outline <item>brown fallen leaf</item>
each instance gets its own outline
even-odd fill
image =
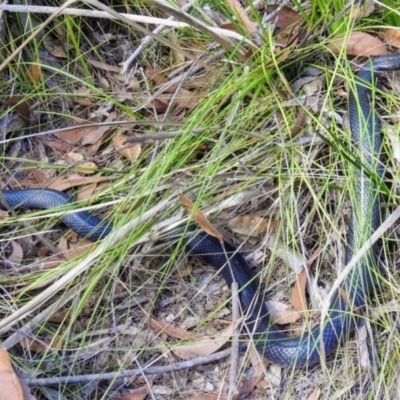
[[[46,247],[41,247],[37,257],[44,258],[45,258],[40,264],[40,270],[47,269],[52,269],[65,262],[65,258],[61,257],[60,255],[54,254],[49,257],[46,257],[49,252],[48,248]],[[57,250],[59,250],[60,254],[65,254],[68,250],[68,242],[66,238],[61,238],[57,246]]]
[[[65,252],[64,251],[63,255],[67,260],[71,260],[81,255],[86,253],[95,247],[95,243],[87,239],[83,239],[78,242],[78,243],[71,245],[69,249]]]
[[[236,233],[248,236],[256,237],[262,233],[264,233],[278,226],[278,222],[275,220],[269,220],[261,217],[255,216],[245,215],[237,217],[231,219],[228,223],[229,228]]]
[[[12,366],[11,361],[7,352],[0,344],[0,400],[23,400],[23,392],[21,386]]]
[[[38,269],[38,270],[42,270],[53,269],[62,264],[66,261],[62,258],[55,255],[53,255],[40,262]]]
[[[267,301],[266,304],[270,314],[274,323],[281,325],[291,324],[296,322],[302,318],[302,314],[286,304],[276,301]]]
[[[31,338],[26,338],[22,339],[19,343],[22,348],[28,349],[37,353],[44,353],[51,349],[58,349],[63,342],[63,338],[61,337],[54,337],[50,339],[40,339],[42,340]]]
[[[391,46],[398,48],[400,48],[400,33],[398,29],[388,28],[390,29],[386,29],[379,33],[379,36],[383,39],[385,43]]]
[[[89,184],[80,189],[80,190],[76,197],[76,200],[83,200],[90,199],[95,191],[96,191],[97,185],[97,183],[91,183],[93,184]]]
[[[62,46],[61,42],[50,35],[44,35],[43,39],[43,43],[46,50],[52,55],[57,58],[67,58],[67,56]]]
[[[227,0],[226,2],[233,12],[243,24],[245,27],[248,33],[253,34],[257,31],[257,29],[258,25],[253,21],[249,18],[247,14],[238,0]]]
[[[47,187],[56,190],[63,191],[69,188],[79,186],[111,180],[116,179],[116,176],[102,176],[98,174],[91,176],[84,176],[72,174],[68,176],[61,176],[55,179],[50,185],[45,183],[40,184],[35,187]]]
[[[59,141],[55,140],[47,140],[43,142],[45,144],[52,148],[52,149],[63,153],[67,153],[71,151],[72,151],[73,148],[74,147],[64,142]]]
[[[296,46],[299,37],[296,32],[289,32],[289,34],[284,32],[276,38],[275,43],[276,43],[275,48],[275,52],[277,55],[276,59],[279,61],[283,61],[288,58],[288,57]],[[267,64],[270,65],[272,64]]]
[[[96,60],[89,58],[86,57],[85,60],[86,61],[93,66],[99,69],[101,69],[109,72],[113,72],[120,73],[121,71],[121,67],[104,63],[104,62]]]
[[[38,85],[40,81],[42,75],[41,74],[41,64],[40,60],[36,60],[36,61],[34,64],[30,65],[27,71],[27,76],[30,81],[36,85]]]
[[[140,90],[140,83],[136,78],[132,76],[126,86],[126,89],[132,91],[132,92],[136,92]]]
[[[148,382],[140,387],[132,390],[131,389],[130,393],[126,394],[121,397],[118,397],[118,400],[144,400],[148,395],[153,385],[153,380],[150,378],[148,378]]]
[[[189,90],[207,89],[208,88],[212,85],[217,75],[217,71],[213,74],[207,71],[208,72],[205,72],[203,76],[196,76],[196,78],[189,79],[184,82],[183,81],[182,88]]]
[[[243,380],[237,390],[237,398],[240,399],[245,398],[245,396],[249,395],[257,386],[264,377],[264,372],[253,377],[245,379],[244,382]]]
[[[167,102],[159,100],[160,99],[155,99],[149,104],[159,113],[165,113],[168,109],[169,106]]]
[[[158,85],[165,85],[165,89],[164,92],[172,94],[172,96],[165,96],[165,95],[157,97],[157,99],[165,104],[169,104],[169,102],[173,100],[176,105],[183,108],[188,109],[192,109],[205,97],[206,93],[204,90],[203,92],[197,91],[190,91],[179,86],[175,84],[167,85],[168,79],[160,73],[154,69],[148,68],[146,71],[146,75],[151,79]],[[164,111],[157,110],[157,111],[164,112]]]
[[[139,143],[132,144],[126,143],[126,137],[122,135],[118,135],[113,138],[113,144],[115,148],[122,156],[126,158],[133,164],[137,161],[141,153],[141,144]]]
[[[152,80],[158,85],[163,85],[168,83],[168,80],[163,74],[152,68],[146,68],[145,73],[148,78]],[[165,92],[170,93],[174,93],[178,88],[179,87],[175,84],[171,85],[166,85],[165,90]]]
[[[294,310],[301,312],[308,318],[309,312],[306,297],[307,273],[307,271],[304,267],[303,270],[298,274],[297,279],[292,291],[291,299],[291,303]]]
[[[210,337],[205,336],[201,339],[191,343],[179,346],[172,347],[171,351],[181,359],[188,360],[200,356],[206,356],[212,354],[225,345],[235,332],[236,328],[241,324],[243,318],[240,318],[226,328],[222,331]]]
[[[346,54],[351,55],[368,57],[373,56],[385,55],[389,53],[388,52],[383,42],[379,39],[367,33],[363,32],[351,32],[350,35],[341,34],[331,40],[328,46],[330,50],[337,54],[340,53],[342,46],[345,45],[346,49]]]
[[[251,346],[249,348],[249,353],[251,365],[253,369],[253,373],[255,377],[262,376],[264,375],[265,367],[266,363],[267,365],[267,360],[259,354],[259,353],[255,347],[253,341],[250,342]]]
[[[193,202],[187,197],[181,194],[180,199],[183,206],[187,209],[188,213],[192,216],[194,220],[205,232],[218,239],[222,242],[223,240],[223,235],[209,222],[207,218],[201,211],[197,209],[195,211],[195,206]]]
[[[70,319],[71,314],[71,310],[67,309],[62,309],[64,310],[58,310],[52,315],[48,318],[48,321],[54,323],[61,323],[65,321]]]
[[[57,136],[62,140],[70,144],[80,144],[85,145],[97,143],[104,135],[108,131],[110,130],[110,126],[106,125],[93,126],[87,127],[82,123],[73,129],[66,131],[57,133]],[[110,113],[106,120],[103,122],[111,122],[115,119],[116,115],[115,113]],[[87,124],[93,124],[93,121],[86,121]]]
[[[306,127],[307,121],[307,114],[303,107],[299,107],[298,112],[295,123],[292,129],[291,128],[290,136],[291,138],[295,138],[298,134],[300,134],[305,127]]]
[[[11,106],[15,106],[15,109],[24,122],[25,126],[29,126],[30,122],[30,107],[28,102],[24,100],[22,100],[17,96],[12,96],[8,99],[7,104]]]
[[[266,11],[270,14],[274,13],[279,7],[279,10],[274,19],[274,23],[275,27],[281,30],[284,30],[288,28],[293,29],[296,25],[300,25],[303,21],[303,17],[298,13],[292,9],[286,6],[282,7],[279,3],[274,5],[266,5]]]
[[[318,386],[310,395],[307,399],[308,400],[317,400],[319,399],[321,392],[321,390]]]
[[[83,106],[90,107],[94,105],[93,101],[92,90],[91,88],[83,87],[78,89],[74,92],[75,96],[73,100],[74,100],[74,102]],[[85,121],[82,122],[85,123]]]
[[[177,328],[166,322],[152,318],[150,318],[149,324],[151,328],[160,333],[166,334],[169,337],[177,339],[192,340],[200,340],[204,338],[204,334],[198,334],[185,330]]]

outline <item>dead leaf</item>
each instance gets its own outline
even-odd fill
[[[328,47],[332,51],[337,54],[340,53],[342,46],[345,45],[346,47],[346,54],[351,55],[368,57],[373,56],[385,55],[389,53],[388,52],[383,42],[379,39],[367,33],[363,32],[351,32],[350,35],[346,35],[342,34],[332,39]]]
[[[96,172],[97,166],[94,162],[90,161],[88,161],[84,162],[85,157],[80,153],[71,151],[67,154],[64,160],[60,160],[60,161],[56,163],[59,165],[63,163],[63,162],[67,162],[68,165],[72,165],[76,164],[72,170],[88,175],[93,174]]]
[[[292,32],[291,31],[289,35],[285,33],[281,34],[280,36],[276,38],[275,43],[276,43],[275,48],[275,53],[277,54],[276,59],[279,61],[283,61],[288,58],[294,48],[295,48],[298,41],[298,34]],[[270,65],[272,64],[267,64]]]
[[[274,13],[279,7],[279,11],[273,19],[275,27],[282,30],[289,28],[293,29],[296,25],[300,25],[303,21],[303,17],[298,13],[292,9],[286,6],[282,7],[278,4],[274,5],[266,5],[266,9],[269,14]]]
[[[36,85],[38,85],[40,81],[41,77],[41,65],[40,60],[36,60],[36,63],[29,66],[29,67],[27,71],[27,76],[30,81]]]
[[[166,322],[152,318],[150,318],[149,324],[151,328],[160,333],[166,334],[169,337],[177,339],[192,340],[200,340],[204,338],[204,334],[198,334],[185,330],[174,327],[170,324]]]
[[[262,233],[264,233],[278,226],[278,222],[274,220],[269,220],[261,217],[255,216],[246,215],[233,218],[228,222],[228,226],[236,233],[248,236],[256,237]]]
[[[201,211],[197,209],[195,211],[195,206],[193,202],[187,197],[181,194],[180,199],[182,204],[187,210],[189,214],[194,220],[205,232],[218,239],[222,242],[223,240],[223,235],[216,229],[212,225]]]
[[[58,133],[57,136],[62,140],[70,144],[80,144],[85,145],[97,143],[111,127],[107,125],[103,125],[87,127],[81,124],[75,128],[70,130]],[[115,113],[110,113],[105,122],[111,122],[115,119],[116,115]],[[94,122],[87,121],[88,124],[92,124]]]
[[[144,400],[148,395],[153,385],[153,380],[150,378],[148,378],[148,383],[145,384],[138,388],[131,390],[131,392],[122,396],[123,397],[118,397],[118,400]]]
[[[53,255],[48,258],[42,261],[41,261],[40,265],[38,269],[41,270],[53,269],[62,264],[65,263],[65,260],[59,256]]]
[[[18,379],[14,371],[8,354],[1,344],[0,346],[0,400],[23,400],[23,392]]]
[[[163,85],[168,83],[168,79],[162,74],[156,70],[151,68],[146,68],[145,73],[146,75],[158,85]],[[166,85],[165,91],[168,93],[174,93],[178,88],[178,86],[174,84],[175,85]]]
[[[40,270],[54,268],[61,264],[65,263],[65,260],[71,260],[81,255],[86,253],[96,246],[93,242],[87,239],[80,239],[79,242],[75,243],[70,246],[68,240],[65,238],[61,238],[57,247],[60,253],[64,256],[62,258],[58,255],[53,255],[47,258],[41,262]],[[76,232],[71,232],[71,236],[77,236]]]
[[[87,239],[81,239],[77,244],[73,245],[69,248],[67,252],[63,253],[64,257],[68,260],[71,260],[83,254],[87,253],[87,252],[95,247],[95,243]]]
[[[61,336],[59,337],[54,337],[50,339],[45,339],[41,340],[32,338],[26,338],[22,339],[19,343],[23,349],[28,349],[37,353],[44,353],[48,351],[50,349],[58,349],[63,342],[63,338]]]
[[[379,36],[383,39],[385,43],[391,46],[398,48],[400,48],[400,32],[398,29],[390,28],[380,32]]]
[[[90,64],[99,69],[101,69],[109,72],[113,72],[120,73],[121,71],[121,67],[107,64],[101,61],[99,61],[89,58],[86,57],[85,60],[86,61]]]
[[[262,373],[255,376],[244,380],[240,385],[237,390],[237,398],[241,399],[250,394],[264,377],[264,373]]]
[[[131,78],[126,87],[127,89],[128,90],[132,90],[130,91],[136,92],[140,90],[140,84],[138,80],[134,77],[131,77]]]
[[[267,301],[266,304],[269,312],[275,324],[282,325],[291,324],[296,322],[302,318],[302,314],[292,308],[286,304],[276,301]]]
[[[265,366],[267,362],[265,358],[261,356],[253,344],[255,343],[251,340],[251,345],[249,349],[250,353],[250,360],[253,371],[255,377],[262,376],[264,376]]]
[[[23,258],[23,252],[22,248],[20,244],[14,241],[11,241],[12,248],[12,252],[8,258],[8,261],[19,264],[22,262]]]
[[[77,96],[74,97],[74,102],[87,107],[93,106],[93,101],[91,97],[92,93],[92,88],[83,87],[78,89],[73,93]]]
[[[43,142],[45,144],[52,148],[52,149],[63,153],[67,153],[71,151],[73,148],[74,147],[64,142],[53,140],[47,140]]]
[[[320,396],[321,392],[321,389],[319,388],[315,388],[315,389],[310,395],[307,399],[308,400],[318,400]]]
[[[301,312],[307,317],[309,314],[306,297],[307,273],[306,268],[302,268],[304,269],[298,274],[297,279],[292,291],[291,299],[291,303],[295,311]]]
[[[165,102],[158,99],[154,99],[151,103],[151,104],[158,113],[163,113],[167,111],[168,109],[168,103]]]
[[[76,198],[79,202],[79,200],[83,200],[90,199],[97,187],[97,185],[96,183],[92,183],[82,188],[77,195]]]
[[[15,109],[20,117],[23,119],[25,126],[29,126],[30,122],[30,107],[27,101],[23,100],[22,100],[17,96],[11,96],[8,100],[7,104],[11,106],[15,106]]]
[[[310,256],[307,261],[307,267],[311,267],[315,260],[320,256],[322,249],[321,245],[319,245],[313,252]]]
[[[73,152],[69,152],[66,156],[66,159],[69,164],[74,163],[78,163],[83,162],[84,158],[84,157],[81,153],[75,152],[71,151]]]
[[[51,315],[48,319],[48,321],[54,323],[61,323],[65,321],[70,319],[71,314],[71,310],[65,309],[61,310],[56,311],[53,315]]]
[[[236,328],[241,324],[243,318],[240,318],[222,331],[212,337],[205,337],[197,341],[187,344],[179,346],[173,347],[171,349],[173,353],[182,359],[187,360],[200,356],[206,356],[212,354],[225,345],[235,332]]]
[[[127,138],[122,135],[118,135],[113,138],[113,144],[115,148],[120,154],[126,158],[133,164],[137,161],[141,153],[141,145],[140,143],[136,143],[131,145],[125,143]]]
[[[44,35],[43,42],[45,49],[52,55],[57,58],[67,58],[67,56],[64,50],[60,41],[56,39],[54,39],[50,34],[48,35]]]
[[[307,114],[304,109],[305,108],[300,107],[299,108],[295,123],[292,129],[291,128],[290,136],[291,138],[295,138],[298,134],[300,134],[305,127],[307,122]]]
[[[117,176],[101,176],[101,174],[97,174],[92,176],[85,177],[87,176],[75,175],[72,174],[68,176],[61,176],[57,178],[50,184],[43,183],[38,185],[40,187],[47,187],[56,190],[63,191],[67,189],[72,187],[85,185],[95,183],[112,180],[117,178]]]
[[[167,85],[168,81],[161,73],[153,69],[149,68],[146,71],[146,75],[151,79],[158,85],[165,85],[165,90],[163,92],[173,94],[173,96],[158,96],[156,100],[161,101],[165,104],[169,104],[170,101],[173,100],[175,104],[182,108],[191,109],[195,107],[199,102],[201,100],[206,96],[206,92],[195,91],[191,91],[182,88],[175,84],[171,85]],[[167,110],[164,111],[157,109],[157,111],[162,112]]]
[[[250,34],[254,34],[257,30],[257,24],[251,20],[250,19],[247,14],[238,0],[227,0],[226,2],[233,12],[236,15],[246,28],[246,29]]]

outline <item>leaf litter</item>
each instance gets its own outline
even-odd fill
[[[100,274],[84,277],[77,283],[90,288],[79,307],[80,298],[73,301],[67,310],[55,310],[43,324],[49,335],[38,333],[19,342],[25,349],[44,355],[48,352],[58,353],[58,345],[64,346],[63,340],[51,324],[59,324],[60,331],[72,332],[69,345],[60,349],[73,361],[65,361],[77,375],[91,373],[94,366],[111,370],[126,368],[143,356],[142,349],[156,349],[173,363],[177,360],[213,354],[222,346],[229,346],[232,337],[241,320],[231,321],[225,317],[227,307],[221,307],[213,318],[208,314],[230,299],[230,289],[222,283],[217,293],[201,289],[205,266],[192,266],[193,260],[184,262],[189,272],[166,274],[164,270],[151,274],[147,271],[149,254],[138,248],[133,253],[127,252],[115,264],[95,266]],[[122,40],[117,47],[109,38],[104,40],[104,58],[97,52],[88,52],[85,60],[92,74],[90,84],[82,86],[83,73],[79,66],[68,74],[80,78],[71,86],[61,80],[70,91],[61,112],[57,101],[48,101],[61,123],[60,128],[73,125],[69,132],[61,132],[43,140],[49,162],[45,170],[31,163],[22,163],[25,172],[14,177],[8,187],[47,187],[59,190],[79,188],[78,198],[88,200],[110,187],[118,187],[117,196],[127,194],[121,188],[130,181],[120,181],[121,175],[103,172],[115,166],[146,169],[157,156],[157,151],[169,148],[160,141],[124,146],[125,138],[136,134],[136,126],[132,131],[119,129],[118,121],[128,119],[124,107],[135,107],[141,118],[147,118],[155,122],[186,120],[218,86],[211,71],[218,72],[218,63],[202,73],[179,82],[169,70],[155,63],[123,81],[119,74],[127,43]],[[247,207],[260,212],[259,205],[270,205],[271,198],[266,196],[261,199],[253,199],[246,204],[236,204],[218,219],[226,221],[233,232],[247,236],[250,246],[263,245],[262,256],[264,263],[273,254],[283,260],[274,270],[278,284],[277,295],[284,289],[288,300],[288,276],[294,271],[296,275],[292,280],[291,307],[279,300],[271,300],[268,304],[279,324],[292,324],[308,311],[306,295],[307,274],[305,256],[294,243],[280,242],[273,230],[279,231],[285,222],[277,221],[273,215],[255,215],[248,212]],[[32,255],[32,248],[39,248],[36,254],[43,264],[35,272],[63,269],[66,262],[88,252],[95,244],[79,240],[72,234],[60,238],[59,234],[55,238],[58,254],[51,254],[49,250],[23,238],[16,241],[9,260],[20,263]],[[263,67],[270,67],[291,57],[299,43],[303,21],[302,15],[286,6],[266,6],[275,24],[274,49],[276,60],[267,62]],[[257,396],[259,388],[278,398],[282,370],[264,363],[253,351],[251,362],[254,376],[243,370],[236,394]],[[344,45],[347,55],[375,55],[387,53],[384,43],[374,35],[352,31],[349,36],[330,37],[330,50],[340,53]],[[169,394],[175,392],[171,379],[157,378],[157,385],[150,379],[145,386],[139,378],[132,378],[117,398],[143,398],[150,393]],[[196,191],[189,191],[179,199],[196,223],[205,231],[221,240],[228,238],[206,216],[203,205],[196,202]],[[264,39],[259,30],[259,21],[236,0],[228,3],[237,25],[257,42]],[[221,369],[211,374],[213,379],[200,378],[196,384],[205,392],[198,398],[224,398],[224,369],[230,362],[220,364]],[[44,67],[47,61],[36,57],[23,75],[33,88],[45,83],[51,91],[57,84]],[[57,68],[64,68],[72,47],[64,46],[65,36],[59,39],[42,41]],[[296,101],[297,117],[290,138],[307,139],[307,130],[312,120],[305,115],[304,109]],[[39,122],[40,107],[23,99],[15,109],[22,119]],[[29,295],[55,277],[32,283],[32,276],[15,274]],[[216,144],[213,134],[209,142],[202,143],[190,162],[206,160]],[[310,112],[320,112],[320,87],[305,95],[314,98],[313,105],[303,103]],[[258,106],[264,119],[269,108],[261,101],[251,102],[251,96],[246,96],[241,107]],[[108,331],[95,341],[88,333],[88,326],[98,328],[97,321]],[[151,317],[157,307],[152,300],[162,296],[169,309],[159,308],[158,323]],[[201,172],[187,168],[176,180],[183,179],[184,183]],[[381,39],[396,46],[396,33],[387,30]],[[34,149],[23,153],[28,161],[42,160]],[[117,331],[115,321],[128,321],[132,329]],[[177,63],[191,62],[173,49],[172,59]],[[14,372],[7,366],[5,375],[6,383],[14,382]],[[248,61],[255,54],[246,47],[242,53]],[[195,332],[174,327],[175,321],[180,326],[195,326]],[[319,398],[321,393],[318,385],[308,398]],[[182,382],[196,382],[196,372],[188,379],[181,375]],[[226,94],[221,109],[236,97]],[[166,278],[169,283],[167,291],[158,289]],[[233,183],[240,189],[242,184],[239,173]],[[181,38],[174,35],[172,42],[179,48]],[[96,348],[91,354],[81,355],[81,351]],[[45,118],[46,127],[52,128],[53,121]],[[226,186],[216,192],[223,199]],[[65,105],[72,101],[74,108],[65,111]],[[292,99],[291,93],[284,93],[281,99]],[[109,57],[116,48],[120,58]],[[179,345],[179,339],[190,340],[189,344]],[[96,390],[105,390],[102,384],[95,384]],[[185,398],[193,394],[189,384]],[[140,291],[141,305],[134,301]],[[276,196],[271,203],[285,202]],[[249,142],[248,146],[258,146],[258,142]],[[200,51],[194,40],[190,45]],[[231,152],[241,154],[243,147]],[[266,126],[256,126],[264,133]],[[115,265],[125,265],[116,272]],[[232,23],[226,29],[237,29]],[[105,355],[110,349],[114,356]],[[49,183],[49,172],[54,178]],[[242,172],[240,159],[238,172]]]

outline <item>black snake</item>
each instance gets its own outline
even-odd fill
[[[365,306],[367,297],[372,288],[374,268],[377,262],[374,248],[357,264],[342,286],[347,296],[342,296],[338,291],[332,300],[328,317],[322,330],[317,326],[298,337],[288,334],[272,322],[259,289],[259,283],[243,257],[235,248],[225,242],[223,247],[218,240],[192,226],[188,229],[197,233],[183,238],[187,253],[201,256],[218,271],[229,285],[235,280],[239,285],[241,306],[247,310],[246,325],[252,336],[258,350],[269,362],[285,367],[299,367],[312,365],[320,361],[321,340],[326,354],[331,354],[338,346],[340,342],[347,339],[355,327],[354,309],[362,310]],[[350,90],[349,105],[349,115],[352,141],[357,151],[361,168],[355,169],[351,191],[352,215],[347,235],[345,260],[347,265],[353,255],[378,227],[380,223],[377,183],[371,180],[371,174],[382,177],[382,169],[377,162],[381,149],[381,128],[377,114],[371,106],[371,87],[379,73],[400,69],[400,54],[394,54],[369,60],[359,71],[355,78],[354,89]],[[71,203],[70,198],[66,194],[53,190],[31,189],[4,190],[3,195],[9,207],[48,209]],[[93,240],[101,239],[111,232],[112,225],[93,216],[86,212],[78,212],[64,215],[61,220],[70,228],[80,235]],[[226,255],[230,258],[228,263]]]

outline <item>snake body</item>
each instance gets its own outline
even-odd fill
[[[251,333],[257,349],[269,362],[284,367],[300,367],[314,365],[322,360],[320,348],[324,348],[325,356],[331,354],[341,342],[346,340],[355,329],[354,309],[362,311],[372,287],[374,269],[377,262],[374,248],[358,263],[345,281],[341,291],[335,294],[331,303],[328,317],[322,329],[318,326],[306,331],[299,337],[291,335],[272,322],[256,277],[246,261],[237,249],[227,243],[221,244],[217,239],[191,226],[188,230],[197,232],[182,239],[188,253],[200,256],[220,273],[229,286],[234,280],[238,283],[241,306],[247,311],[246,327]],[[360,167],[353,172],[350,198],[352,209],[352,214],[347,235],[345,260],[346,264],[352,259],[353,255],[380,225],[379,200],[376,180],[371,179],[371,175],[382,177],[382,169],[377,161],[381,150],[381,128],[377,114],[371,106],[371,89],[377,75],[383,72],[400,69],[400,54],[394,54],[369,60],[359,71],[355,78],[354,88],[350,91],[349,104],[349,114],[351,138],[359,158]],[[72,200],[64,193],[52,190],[31,189],[4,190],[3,195],[9,207],[22,208],[48,209],[69,204]],[[70,228],[82,236],[95,240],[103,238],[109,234],[113,226],[85,212],[76,212],[63,215],[62,221]]]

